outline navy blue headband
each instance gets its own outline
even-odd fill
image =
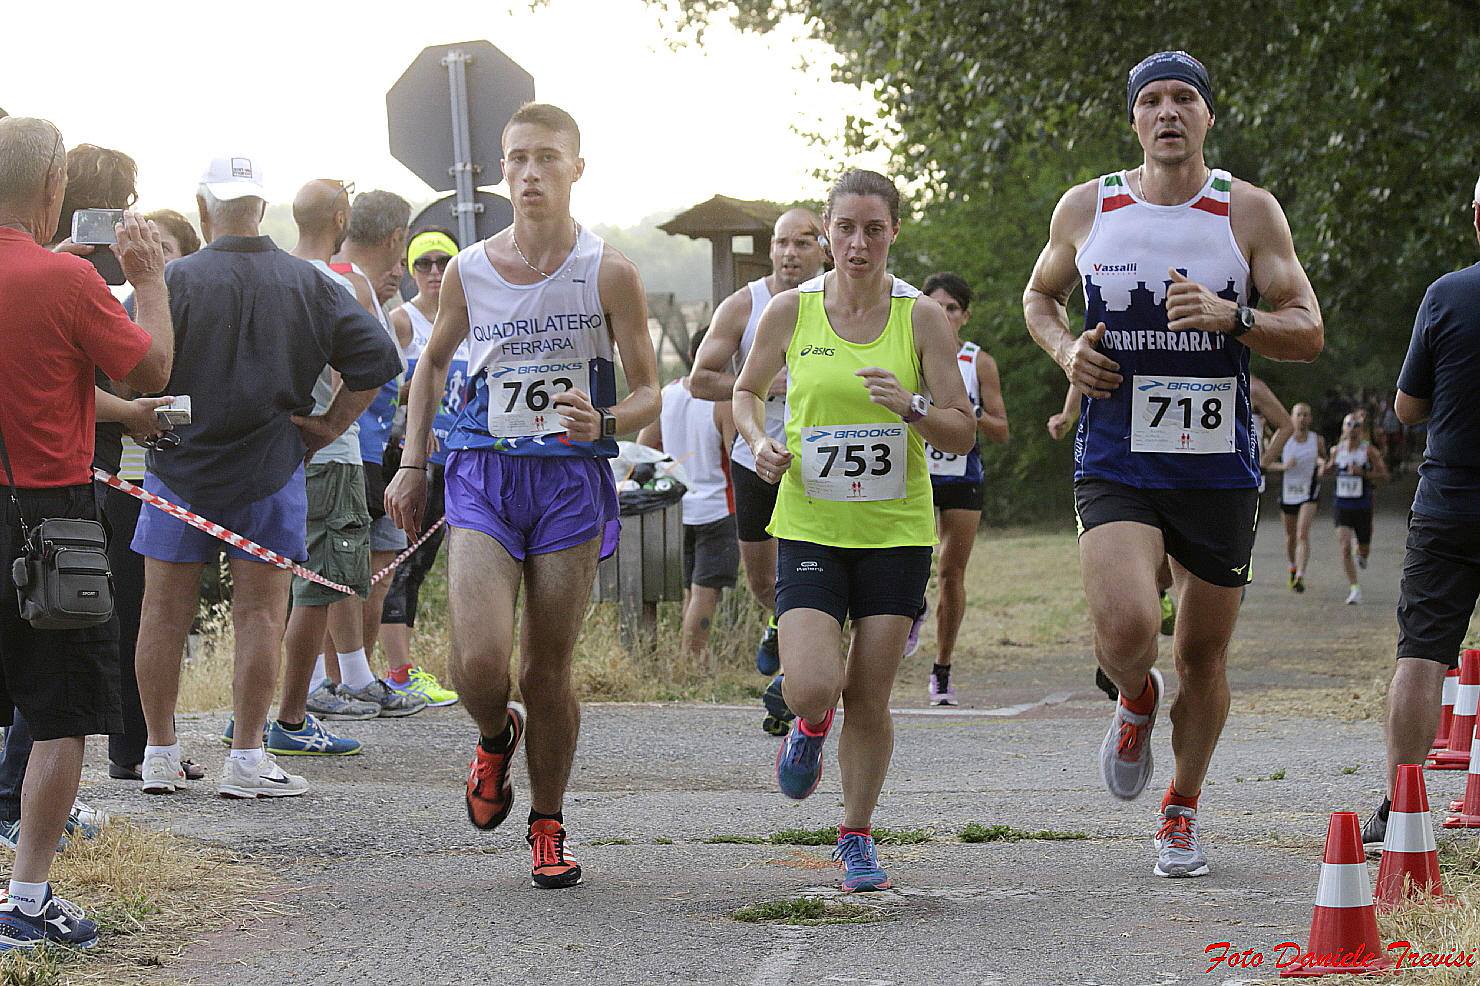
[[[1201,95],[1210,113],[1214,113],[1214,102],[1208,72],[1200,61],[1183,51],[1162,51],[1149,56],[1134,67],[1128,75],[1127,100],[1128,115],[1134,118],[1134,104],[1139,92],[1151,82],[1163,80],[1178,80],[1193,86]]]

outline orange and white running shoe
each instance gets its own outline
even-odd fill
[[[532,851],[531,885],[537,888],[552,889],[572,887],[582,883],[582,873],[580,865],[566,850],[566,831],[561,823],[553,819],[538,819],[531,825],[527,839]]]
[[[465,790],[465,800],[470,821],[477,829],[492,830],[502,823],[510,812],[514,801],[512,784],[509,777],[511,764],[525,730],[525,711],[518,702],[509,702],[507,715],[515,733],[506,753],[488,753],[480,744],[476,746]]]

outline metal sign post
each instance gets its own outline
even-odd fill
[[[467,68],[473,57],[459,49],[449,52],[442,60],[448,71],[452,130],[453,163],[449,171],[453,177],[456,195],[455,207],[459,244],[469,244],[475,241],[475,215],[482,210],[481,205],[474,201],[473,191],[476,184],[473,177],[480,169],[471,159],[471,133],[467,86]]]

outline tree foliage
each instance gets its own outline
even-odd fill
[[[1391,389],[1422,291],[1436,275],[1470,262],[1476,250],[1468,205],[1479,165],[1470,130],[1480,115],[1480,6],[1464,0],[1231,0],[1217,5],[1186,0],[1114,5],[1039,0],[649,0],[664,11],[673,33],[696,32],[719,16],[761,32],[789,17],[838,50],[834,76],[875,92],[884,112],[879,119],[850,119],[846,151],[882,147],[892,155],[896,177],[913,190],[916,220],[900,243],[899,271],[907,277],[950,266],[969,278],[980,292],[974,334],[999,356],[1015,439],[1000,463],[1015,487],[1056,474],[1066,452],[1049,447],[1041,423],[1061,400],[1061,374],[1026,341],[1018,302],[1057,196],[1072,182],[1140,162],[1140,151],[1127,122],[1125,80],[1129,68],[1151,51],[1176,47],[1195,54],[1211,72],[1218,112],[1207,153],[1210,162],[1267,188],[1284,204],[1299,251],[1321,302],[1327,328],[1327,352],[1310,368],[1259,361],[1256,368],[1290,404],[1334,384]]]

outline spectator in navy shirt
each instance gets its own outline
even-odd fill
[[[304,561],[308,506],[304,478],[304,459],[344,432],[366,408],[381,386],[401,372],[396,347],[376,319],[311,264],[288,255],[258,231],[266,203],[256,162],[243,156],[213,160],[197,193],[206,248],[170,264],[166,274],[176,335],[175,364],[166,392],[193,397],[193,423],[178,428],[179,447],[150,451],[144,487],[280,554]],[[141,516],[132,547],[146,558],[145,601],[135,660],[149,738],[140,775],[145,793],[173,793],[185,779],[173,723],[184,643],[198,607],[202,565],[216,562],[223,543],[156,509]],[[263,749],[262,732],[276,684],[291,575],[235,547],[226,547],[234,586],[235,672],[233,742],[217,791],[225,797],[250,798],[302,795],[308,788],[302,778],[285,773]],[[324,413],[313,414],[312,387],[327,364],[337,370],[342,382]]]
[[[1440,277],[1429,287],[1417,313],[1410,346],[1400,374],[1394,408],[1402,424],[1428,423],[1428,444],[1410,517],[1398,611],[1397,669],[1390,687],[1387,728],[1388,796],[1364,827],[1364,842],[1383,841],[1394,776],[1400,764],[1423,764],[1438,725],[1445,672],[1457,665],[1461,646],[1480,591],[1480,404],[1473,395],[1480,376],[1480,263]],[[1480,237],[1480,185],[1477,181],[1473,202],[1475,230]]]

